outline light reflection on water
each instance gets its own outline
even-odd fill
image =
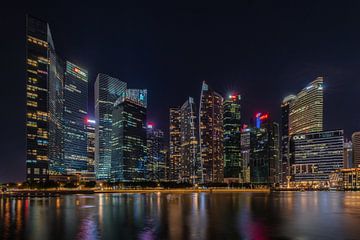
[[[146,240],[155,239],[311,239],[358,239],[360,232],[360,193],[351,192],[347,193],[339,192],[288,192],[286,193],[211,193],[173,194],[158,193],[144,194],[108,194],[86,195],[71,195],[52,198],[0,198],[0,239],[142,239]]]

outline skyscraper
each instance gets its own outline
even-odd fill
[[[224,178],[231,179],[243,182],[242,175],[242,167],[243,169],[241,158],[241,122],[240,105],[241,95],[230,95],[224,102],[224,112],[223,116],[224,134]]]
[[[250,160],[251,182],[259,184],[270,184],[278,182],[277,173],[277,169],[279,165],[280,154],[279,153],[279,125],[275,122],[271,120],[269,114],[263,114],[259,113],[255,115],[257,120],[255,128],[251,128],[250,137]]]
[[[317,132],[323,130],[323,77],[318,77],[296,95],[296,98],[292,101],[290,105],[289,122],[289,135],[301,133]]]
[[[147,145],[146,138],[146,119],[147,97],[147,90],[129,89],[126,92],[125,96],[122,96],[115,102],[112,116],[111,155],[111,177],[113,182],[124,181],[134,181],[145,180],[146,174],[146,167],[145,162]]]
[[[170,114],[169,135],[169,178],[172,180],[180,180],[181,155],[180,151],[181,147],[181,139],[180,118],[180,108],[170,108]]]
[[[56,54],[54,45],[48,23],[31,16],[26,16],[26,82],[27,86],[26,91],[26,154],[27,181],[46,181],[48,177],[49,162],[54,162],[59,161],[62,157],[62,139],[61,135],[62,127],[62,100],[63,72],[62,62]]]
[[[359,167],[360,163],[360,132],[355,132],[352,134],[353,158],[354,167]]]
[[[290,159],[290,146],[289,125],[289,118],[290,106],[295,99],[296,99],[296,95],[289,95],[283,99],[283,101],[281,105],[281,127],[280,125],[281,132],[280,130],[281,136],[281,158],[279,169],[279,179],[281,183],[283,183],[287,181],[285,177],[290,175],[290,168],[291,164]]]
[[[250,175],[250,137],[251,129],[249,128],[243,128],[241,131],[241,147],[242,175],[242,179],[243,183],[250,183],[251,180]]]
[[[114,103],[121,97],[125,95],[127,87],[126,83],[105,74],[99,73],[96,79],[95,86],[95,119],[96,123],[95,128],[95,164],[96,178],[99,180],[109,180],[111,177],[111,151],[112,119],[112,115],[114,107]]]
[[[202,182],[223,182],[224,174],[223,142],[223,99],[221,95],[210,89],[208,85],[204,81],[202,85],[200,100],[199,117],[199,132],[200,158],[203,172],[202,175]]]
[[[166,174],[166,166],[165,159],[166,161],[165,143],[164,132],[156,128],[153,123],[148,123],[147,128],[147,150],[146,163],[147,175],[146,179],[155,181],[166,180],[165,176]]]
[[[87,149],[88,141],[87,128],[86,130],[88,107],[88,74],[86,70],[66,60],[66,63],[64,97],[64,164],[65,171],[63,173],[74,171],[88,171],[88,153]]]
[[[95,125],[96,121],[88,118],[86,121],[87,123],[86,127],[87,129],[87,140],[88,166],[88,171],[91,172],[95,172]]]
[[[351,141],[346,141],[348,142],[344,142],[344,168],[352,168],[353,166],[353,146]]]
[[[179,173],[181,181],[190,182],[194,183],[199,181],[201,172],[200,171],[200,165],[198,155],[198,141],[196,128],[197,124],[196,110],[194,101],[192,97],[188,97],[190,98],[184,103],[180,109],[180,131],[181,141],[180,154],[181,158],[180,169],[180,173]]]
[[[329,175],[339,169],[343,168],[344,144],[343,130],[335,130],[331,131],[327,131],[298,134],[294,135],[292,139],[294,147],[294,163],[292,166],[292,172],[294,176],[294,180],[297,182],[309,182],[314,183],[316,182],[324,184],[329,181]]]

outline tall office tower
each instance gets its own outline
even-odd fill
[[[87,155],[88,159],[87,163],[88,169],[87,167],[88,172],[95,172],[95,125],[96,121],[92,119],[87,118],[86,122],[87,122],[86,128],[87,130]]]
[[[202,182],[223,182],[224,174],[223,142],[224,138],[223,133],[223,99],[221,95],[210,89],[208,85],[204,81],[202,85],[199,113],[199,134],[200,158],[203,172],[202,175]]]
[[[310,84],[297,94],[296,98],[292,101],[290,105],[289,122],[289,134],[290,136],[294,134],[314,132],[318,132],[323,130],[323,77],[319,77],[310,83]]]
[[[99,73],[96,79],[95,86],[95,122],[96,120],[95,129],[95,166],[96,178],[99,180],[110,180],[111,176],[111,148],[112,118],[112,113],[114,108],[114,104],[120,97],[125,95],[127,87],[126,83],[105,74]]]
[[[352,135],[353,153],[353,159],[354,167],[360,167],[359,164],[360,166],[360,132],[354,132]]]
[[[86,70],[66,60],[66,63],[64,97],[64,151],[64,173],[76,171],[87,171],[88,167],[88,151],[87,153],[88,138],[86,126],[88,102],[88,74]]]
[[[251,129],[249,128],[243,128],[241,131],[241,147],[242,175],[242,179],[243,183],[250,183],[251,179],[250,178],[250,135]]]
[[[169,147],[168,142],[165,142],[164,147],[162,151],[163,155],[165,159],[164,161],[165,163],[165,179],[166,181],[171,180],[172,180],[171,176],[170,167],[170,158]]]
[[[180,108],[170,108],[170,114],[169,135],[169,179],[172,180],[180,180],[181,155],[180,151],[181,147],[181,139],[180,118],[180,112],[181,114]]]
[[[125,95],[120,97],[115,103],[112,115],[111,154],[111,180],[115,182],[122,181],[134,181],[145,180],[146,168],[145,162],[147,142],[146,141],[146,125],[147,91],[148,90],[128,89]]]
[[[198,155],[198,141],[196,127],[196,113],[195,104],[193,98],[189,96],[189,98],[182,106],[180,110],[180,123],[181,143],[180,154],[181,158],[180,169],[180,180],[186,182],[190,182],[192,183],[199,182],[201,173],[200,169],[200,165]]]
[[[279,170],[279,175],[280,173],[279,179],[280,183],[284,183],[287,181],[286,177],[291,175],[290,174],[290,168],[291,164],[290,159],[291,159],[290,154],[290,146],[289,125],[289,120],[290,104],[296,99],[296,95],[289,95],[283,99],[281,106],[281,129],[280,134],[281,132],[281,154]]]
[[[166,155],[165,148],[165,142],[164,133],[160,129],[156,129],[152,123],[148,123],[147,128],[147,150],[146,163],[147,173],[146,180],[161,181],[166,180],[166,170],[165,153]]]
[[[251,129],[250,136],[250,160],[251,182],[261,184],[270,184],[278,182],[277,173],[277,169],[280,157],[279,146],[279,126],[277,123],[270,120],[269,114],[264,114],[258,113],[256,116],[256,127]]]
[[[27,87],[26,92],[26,157],[27,181],[46,181],[48,177],[49,162],[56,162],[62,158],[62,140],[61,136],[62,124],[62,93],[63,81],[62,62],[56,54],[50,30],[48,23],[33,17],[27,15],[26,20],[26,83]]]
[[[327,184],[329,180],[329,175],[339,169],[343,168],[344,141],[343,130],[336,130],[332,131],[328,131],[298,134],[294,135],[292,139],[294,147],[294,163],[292,166],[292,172],[294,176],[294,181],[298,182],[309,183]]]
[[[241,158],[241,122],[240,105],[241,95],[230,95],[224,102],[224,112],[223,116],[224,134],[224,178],[229,179],[229,181],[239,181],[243,182],[242,175],[242,170],[243,168]]]
[[[348,141],[344,142],[344,164],[343,162],[344,168],[352,168],[353,166],[353,154],[352,152],[353,146],[351,141]]]

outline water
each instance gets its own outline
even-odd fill
[[[113,194],[71,195],[48,198],[0,198],[0,239],[144,239],[360,239],[360,193],[328,192],[286,192],[282,193],[198,193],[176,194],[155,193],[147,194]]]

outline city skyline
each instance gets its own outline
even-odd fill
[[[279,122],[279,114],[280,110],[279,106],[283,97],[289,93],[295,93],[304,87],[309,82],[319,76],[325,75],[325,108],[335,108],[338,107],[332,103],[334,103],[332,98],[329,98],[329,96],[340,89],[336,89],[336,81],[334,85],[333,78],[330,73],[315,73],[314,71],[313,76],[307,76],[308,72],[302,75],[298,75],[297,80],[302,82],[302,84],[296,83],[286,83],[286,88],[288,92],[284,93],[285,91],[278,90],[274,93],[278,96],[273,100],[269,101],[269,103],[261,105],[261,99],[258,103],[256,102],[251,103],[256,95],[256,94],[251,92],[248,86],[249,91],[244,91],[241,87],[242,81],[241,76],[235,78],[230,83],[225,81],[224,85],[229,84],[234,84],[234,86],[228,88],[227,91],[237,91],[242,95],[244,99],[244,103],[242,104],[244,107],[245,122],[249,122],[249,118],[257,111],[266,112],[270,112],[272,116],[276,116],[273,118]],[[165,130],[167,129],[168,117],[163,117],[168,115],[168,108],[172,105],[179,105],[183,102],[177,100],[181,97],[181,99],[185,99],[184,95],[188,96],[194,94],[195,103],[197,107],[199,104],[198,89],[201,82],[204,78],[215,89],[218,91],[220,91],[223,96],[227,96],[224,87],[221,83],[220,78],[218,82],[213,78],[207,79],[206,74],[203,76],[192,76],[191,79],[199,79],[189,85],[189,92],[183,89],[179,92],[179,96],[175,96],[175,100],[170,97],[166,99],[170,99],[164,108],[165,103],[162,103],[162,107],[157,107],[157,101],[151,101],[151,98],[159,98],[155,96],[159,95],[162,99],[164,93],[166,97],[168,93],[161,91],[160,94],[156,94],[156,88],[160,88],[156,83],[154,87],[150,88],[151,84],[146,84],[140,85],[141,81],[145,81],[146,83],[146,78],[138,82],[133,83],[131,79],[127,79],[126,76],[131,76],[131,73],[125,73],[123,78],[121,73],[110,74],[110,75],[128,83],[132,86],[137,87],[143,87],[149,89],[150,94],[149,95],[149,109],[154,109],[153,111],[149,110],[150,115],[149,119],[151,120],[155,119],[156,124],[160,126],[160,128]],[[330,116],[328,117],[337,119],[336,121],[332,120],[328,120],[327,117],[324,118],[325,122],[325,126],[324,129],[337,129],[341,128],[345,129],[345,136],[349,138],[354,130],[356,132],[356,124],[353,124],[352,127],[346,126],[343,122],[348,121],[348,117],[343,117],[342,119],[338,117],[337,118],[332,115],[325,109],[325,116]],[[67,35],[67,32],[58,32],[53,28],[57,29],[56,23],[53,24],[50,19],[45,19],[45,21],[48,21],[51,27],[52,31],[52,35],[55,35],[54,40],[56,48],[59,45],[66,45],[66,40],[62,42],[61,34]],[[93,69],[80,61],[76,59],[75,64],[79,64],[81,66],[86,68],[90,72],[91,70],[92,74],[90,74],[89,80],[91,85],[93,84],[94,80],[95,71],[98,71],[98,70]],[[23,179],[24,171],[18,170],[15,175],[12,179]],[[182,82],[174,83],[172,85],[175,90],[178,86],[182,88]],[[5,179],[0,179],[0,181],[4,181],[11,178],[11,176],[3,175],[1,176],[5,176]],[[21,162],[21,164],[17,163],[17,167],[23,165],[23,159],[15,159]],[[12,155],[5,152],[5,158],[0,157],[3,159],[8,158]],[[24,136],[19,136],[18,142]],[[89,110],[92,111],[91,115],[93,115],[94,109]],[[354,119],[359,119],[355,114]],[[268,83],[264,83],[264,87],[266,87]],[[9,125],[16,128],[16,125]],[[89,92],[93,92],[90,87]],[[259,98],[262,98],[261,94],[259,94]],[[100,71],[98,72],[103,72],[108,73],[105,71]],[[353,80],[353,84],[357,82]],[[195,92],[194,93],[193,88],[195,88]],[[11,151],[9,150],[5,149],[5,151]],[[334,106],[331,107],[330,103]],[[69,54],[63,54],[67,56]],[[19,156],[15,157],[15,158],[19,158]],[[24,38],[26,36],[21,36]],[[279,83],[274,84],[278,85]],[[58,52],[62,52],[61,50]],[[249,79],[248,77],[244,77]],[[245,86],[248,84],[244,84]],[[16,120],[14,124],[17,122]]]

